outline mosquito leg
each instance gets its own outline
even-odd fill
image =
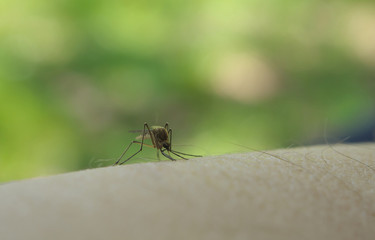
[[[142,151],[142,143],[137,141],[132,141],[122,155],[118,160],[113,166],[116,165],[121,165],[129,160],[141,151]],[[141,144],[141,148],[134,154],[128,158],[124,161],[119,163],[119,161],[120,161],[122,157],[134,142],[135,143]]]
[[[169,123],[167,121],[164,127],[168,132],[169,130]]]
[[[146,127],[150,136],[153,146],[156,147],[156,142],[155,137],[153,133],[150,129],[147,123],[144,123],[144,128]]]
[[[187,156],[198,157],[202,157],[202,155],[196,155],[188,154],[176,151],[172,150],[174,151],[170,151],[173,152],[175,155],[176,153],[181,154]]]
[[[117,165],[122,158],[130,147],[134,142],[135,141],[132,141],[121,155],[117,161],[113,164],[113,166]]]
[[[172,129],[170,129],[169,128],[168,133],[170,140],[169,139],[170,146],[170,150],[172,153],[173,154],[183,159],[188,160],[188,159],[179,155],[179,154],[188,156],[197,157],[203,157],[200,155],[196,155],[186,154],[181,152],[175,151],[172,150]]]
[[[169,129],[168,132],[169,138],[169,142],[170,146],[169,148],[171,151],[172,147],[172,129]]]
[[[142,136],[142,140],[140,148],[137,152],[130,157],[124,161],[120,163],[120,165],[121,165],[132,158],[133,157],[142,150],[144,139],[144,138],[146,131],[145,132],[146,125],[148,129],[148,126],[146,122],[144,125],[144,127]],[[115,165],[119,164],[120,161],[130,147],[133,143],[140,143],[137,141],[132,141],[125,150],[120,157],[116,162],[114,165]]]
[[[188,159],[183,157],[176,153],[172,151],[171,152],[171,153],[185,160],[189,160]]]
[[[165,151],[165,149],[161,150],[160,150],[163,155],[169,159],[173,161],[177,161],[174,159],[163,151]]]

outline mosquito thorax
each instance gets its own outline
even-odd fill
[[[164,144],[169,142],[169,137],[168,133],[166,129],[162,127],[157,127],[159,128],[154,128],[152,131],[153,136],[155,141],[155,144],[157,149],[162,149],[160,148],[164,147]]]

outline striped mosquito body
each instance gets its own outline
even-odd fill
[[[150,128],[147,123],[144,123],[144,127],[141,135],[135,139],[142,141],[132,141],[128,146],[114,165],[122,165],[143,150],[143,146],[151,147],[156,149],[158,158],[159,158],[159,151],[167,158],[173,161],[177,159],[172,158],[170,154],[172,154],[180,158],[187,160],[188,159],[180,155],[196,157],[202,157],[198,155],[192,155],[172,150],[172,129],[170,129],[167,122],[164,127],[158,126],[153,126]],[[140,145],[140,149],[135,153],[129,157],[125,160],[121,162],[121,160],[128,150],[133,143]],[[144,143],[145,139],[151,139],[152,145]]]

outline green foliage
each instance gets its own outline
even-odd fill
[[[237,151],[249,151],[235,144],[257,149],[273,148],[305,143],[323,135],[325,121],[330,132],[348,130],[362,124],[364,120],[374,116],[374,78],[375,6],[369,1],[262,1],[258,0],[212,1],[208,0],[187,2],[163,0],[151,1],[90,1],[2,0],[0,7],[0,182],[112,164],[135,135],[127,130],[141,129],[145,120],[152,125],[163,125],[167,120],[174,131],[175,148],[193,154],[218,154]],[[154,151],[146,150],[141,156],[156,161]],[[114,159],[105,162],[99,159]],[[151,160],[139,159],[130,162]]]

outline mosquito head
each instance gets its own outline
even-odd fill
[[[170,143],[166,142],[165,143],[164,141],[163,146],[166,150],[171,151],[171,147]]]

